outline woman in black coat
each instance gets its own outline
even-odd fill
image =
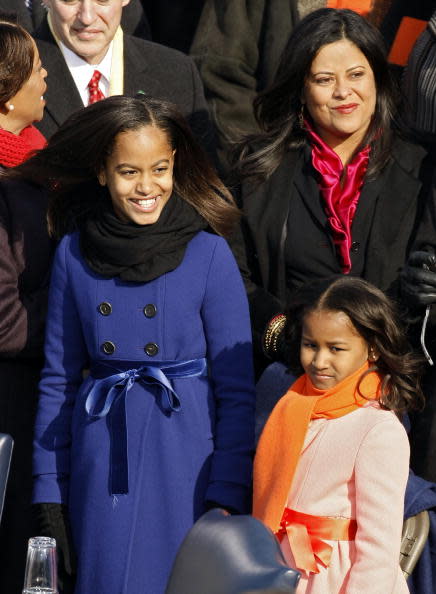
[[[244,241],[235,241],[234,247],[245,279],[250,302],[255,345],[257,349],[259,371],[271,359],[280,359],[281,334],[285,319],[283,313],[286,302],[295,290],[308,280],[343,273],[361,277],[393,295],[397,292],[399,272],[406,259],[420,219],[427,190],[426,150],[403,140],[391,131],[396,111],[396,88],[389,72],[379,32],[363,18],[349,10],[321,9],[310,14],[295,28],[285,49],[273,84],[255,100],[255,111],[262,132],[249,138],[242,150],[235,169],[240,182],[240,203],[245,215],[242,228]]]

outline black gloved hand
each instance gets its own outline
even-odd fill
[[[436,302],[436,254],[426,251],[416,251],[411,253],[408,261],[401,274],[401,292],[407,303],[413,307],[420,306],[426,306]]]
[[[223,505],[217,502],[209,500],[208,499],[205,503],[205,510],[206,512],[212,509],[219,508],[217,509],[222,509],[227,512],[231,515],[239,515],[240,513],[239,511],[234,508],[229,506]]]
[[[72,541],[68,510],[65,505],[57,503],[40,503],[33,505],[33,509],[41,535],[55,538],[57,547],[58,567],[58,588],[60,594],[73,594],[74,590],[76,571],[76,556],[74,552]]]

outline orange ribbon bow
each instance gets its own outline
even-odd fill
[[[332,546],[323,540],[350,541],[355,539],[357,528],[357,523],[355,519],[314,516],[285,508],[276,536],[281,540],[287,534],[297,569],[313,573],[318,573],[317,560],[328,568],[332,553]]]

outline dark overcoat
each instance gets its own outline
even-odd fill
[[[342,274],[314,171],[309,161],[306,148],[289,152],[268,180],[260,184],[242,183],[239,203],[244,212],[243,227],[244,242],[237,241],[233,246],[247,287],[256,346],[260,349],[261,338],[268,322],[276,314],[284,311],[287,300],[294,290],[309,280]],[[419,146],[396,138],[390,161],[383,171],[374,179],[364,183],[353,222],[351,252],[352,274],[358,275],[385,291],[396,294],[400,270],[406,261],[418,226],[429,189],[427,180],[426,151]]]
[[[249,315],[244,287],[234,259],[225,240],[202,231],[189,242],[182,263],[174,270],[144,284],[123,282],[118,279],[104,279],[91,271],[81,257],[78,233],[63,239],[56,253],[50,291],[45,352],[46,363],[42,376],[36,428],[34,464],[36,502],[62,502],[69,505],[74,543],[78,556],[78,576],[76,594],[130,594],[134,592],[162,594],[177,549],[188,530],[203,511],[206,499],[245,513],[248,509],[252,450],[254,446],[254,392]],[[136,368],[151,362],[193,360],[206,357],[208,365],[207,376],[173,379],[173,387],[179,397],[181,409],[174,412],[163,411],[162,389],[149,383],[136,382],[125,398],[128,434],[128,494],[111,496],[110,479],[117,470],[110,462],[113,441],[108,423],[114,422],[111,411],[106,418],[92,419],[85,409],[91,387],[95,385],[92,371],[97,361],[115,366],[114,359]],[[92,374],[83,382],[81,370],[90,364]]]

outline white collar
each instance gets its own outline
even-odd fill
[[[59,40],[59,46],[61,50],[68,68],[79,92],[84,106],[88,105],[89,92],[88,89],[88,84],[95,70],[98,70],[102,75],[99,86],[106,98],[109,94],[109,88],[113,48],[113,40],[110,44],[105,56],[99,64],[89,64],[75,53],[68,48]]]

